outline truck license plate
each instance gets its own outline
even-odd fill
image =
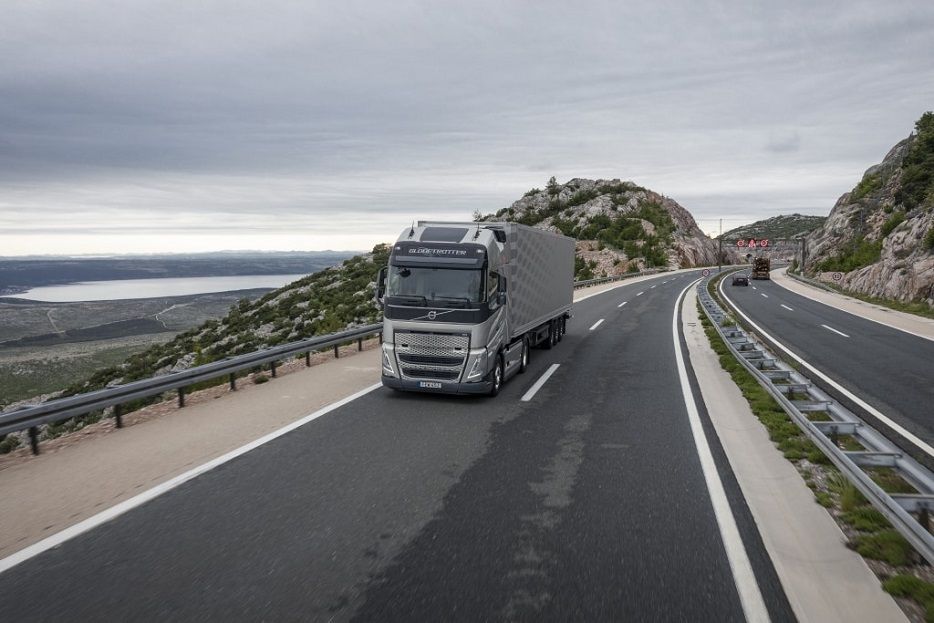
[[[440,382],[426,381],[419,381],[419,388],[436,389],[441,389],[442,385]]]

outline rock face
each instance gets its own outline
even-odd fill
[[[578,240],[578,278],[612,276],[653,267],[687,267],[715,264],[717,260],[716,244],[700,230],[690,213],[672,199],[636,185],[631,182],[574,178],[561,185],[552,178],[544,190],[532,189],[510,206],[494,214],[485,216],[482,220],[510,220],[562,233]]]
[[[857,187],[840,197],[824,224],[807,237],[808,260],[804,270],[811,274],[830,271],[844,273],[840,283],[844,289],[872,296],[905,302],[922,301],[934,307],[934,115],[929,112],[920,119],[913,134],[893,147],[881,163],[868,169]]]

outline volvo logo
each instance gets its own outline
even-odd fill
[[[428,319],[431,320],[435,320],[437,316],[437,312],[433,311],[430,311],[427,315]]]

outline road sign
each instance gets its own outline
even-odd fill
[[[755,239],[750,239],[747,244],[748,247],[755,248],[757,245],[757,243]]]
[[[709,276],[710,272],[710,270],[709,269],[705,269],[702,271],[702,275],[705,277]]]
[[[833,273],[832,278],[835,281],[841,281],[843,276],[841,272],[837,272]]]
[[[759,246],[763,248],[768,247],[769,245],[769,240],[767,239],[763,239],[759,241]]]
[[[746,241],[745,239],[741,239],[736,241],[736,245],[741,248],[746,246]]]

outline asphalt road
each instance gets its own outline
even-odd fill
[[[362,621],[517,620],[644,620],[739,621],[743,612],[702,473],[679,384],[670,326],[675,299],[694,276],[664,276],[580,301],[564,341],[551,351],[534,351],[529,371],[506,384],[498,398],[465,398],[393,393],[381,388],[190,481],[112,521],[37,556],[0,575],[0,600],[5,620],[358,620]],[[701,403],[701,418],[758,584],[773,621],[794,619]],[[519,399],[554,362],[561,365],[530,402]]]
[[[725,292],[751,319],[797,354],[851,392],[930,445],[934,443],[934,342],[904,332],[836,309],[794,293],[768,280],[750,281],[750,287],[731,286],[728,278],[724,285]],[[856,413],[895,436],[884,424],[818,378],[811,378],[814,382],[843,402]],[[900,444],[907,449],[911,445]]]

